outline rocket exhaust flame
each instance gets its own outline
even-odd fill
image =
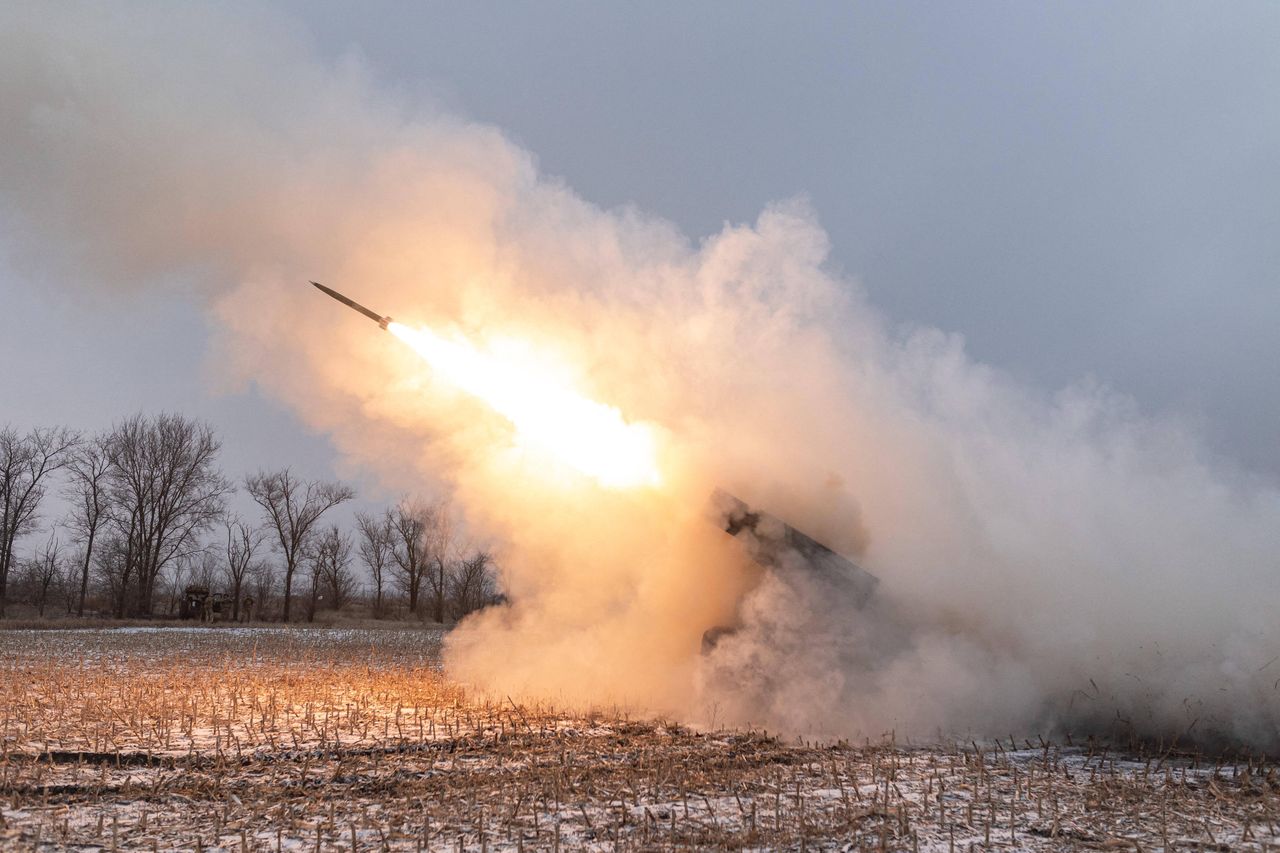
[[[482,400],[514,425],[522,445],[547,452],[607,487],[624,489],[660,483],[656,457],[656,443],[652,428],[642,423],[628,423],[618,409],[584,397],[549,374],[527,364],[478,349],[461,335],[446,337],[424,326],[415,329],[393,322],[386,328],[417,352],[441,376],[468,393]]]
[[[440,376],[458,388],[480,399],[514,425],[521,446],[548,454],[608,488],[622,489],[660,484],[655,431],[648,424],[627,422],[618,409],[585,397],[554,376],[522,360],[479,349],[459,333],[447,337],[425,327],[412,328],[377,313],[316,282],[310,282],[321,291],[372,320],[410,346]]]

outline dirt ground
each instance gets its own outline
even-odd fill
[[[0,846],[6,849],[376,850],[669,849],[847,850],[1092,849],[1280,850],[1280,769],[1251,762],[1223,764],[1191,756],[1119,754],[1105,747],[1032,741],[923,745],[790,742],[749,731],[698,732],[661,720],[631,719],[618,712],[580,713],[473,697],[439,671],[440,632],[420,629],[132,628],[109,630],[0,632]]]

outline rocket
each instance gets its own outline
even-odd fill
[[[391,316],[382,316],[338,292],[319,283],[312,281],[312,285],[324,293],[346,306],[367,317],[377,323],[381,329],[386,330],[392,321]]]

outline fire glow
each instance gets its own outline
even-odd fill
[[[464,391],[480,399],[512,423],[522,445],[544,451],[606,487],[620,489],[659,484],[655,435],[651,427],[642,423],[628,423],[617,408],[588,399],[554,375],[530,363],[479,349],[462,335],[445,336],[425,327],[413,328],[391,321],[386,328],[416,351],[437,374]]]

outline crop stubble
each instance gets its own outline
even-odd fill
[[[16,849],[380,850],[385,849],[641,849],[706,848],[902,850],[1032,849],[1280,849],[1280,777],[1274,764],[1245,760],[1228,764],[1168,753],[1119,754],[1102,746],[1023,741],[913,746],[896,742],[811,744],[752,731],[700,732],[662,720],[635,719],[617,709],[577,711],[472,694],[439,671],[440,634],[413,630],[178,629],[174,630],[0,632],[0,845]]]

